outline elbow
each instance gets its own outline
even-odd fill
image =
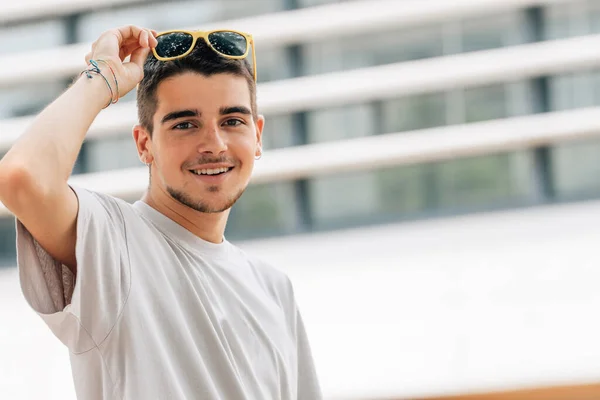
[[[35,197],[35,193],[40,191],[41,188],[36,185],[34,174],[23,165],[4,165],[5,163],[0,162],[0,200],[12,213],[17,213],[19,206],[25,203]]]

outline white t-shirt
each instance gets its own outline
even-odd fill
[[[140,200],[133,205],[109,196],[74,188],[79,200],[76,253],[78,268],[76,280],[67,268],[54,260],[43,250],[21,223],[17,220],[17,256],[22,290],[31,307],[41,316],[56,336],[68,347],[77,397],[81,399],[256,399],[309,400],[322,399],[303,322],[294,298],[292,286],[286,275],[251,257],[227,241],[217,244],[204,241]]]

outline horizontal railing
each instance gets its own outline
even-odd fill
[[[117,5],[126,5],[138,3],[142,3],[146,0],[20,0],[18,1],[4,1],[0,3],[0,24],[14,22],[25,19],[48,18],[59,17],[92,10],[100,9]]]
[[[199,28],[206,29],[227,27],[253,33],[258,48],[268,48],[350,36],[404,27],[440,22],[453,19],[492,14],[504,11],[524,8],[529,6],[562,3],[570,0],[427,0],[363,0],[267,14],[249,18],[211,23]],[[85,55],[89,50],[90,44],[84,43],[36,51],[26,52],[18,55],[10,54],[0,56],[0,86],[14,86],[26,83],[70,78],[83,68]],[[3,7],[16,7],[3,4],[20,4],[20,2],[4,2],[0,9],[1,16]],[[40,4],[67,2],[65,0],[46,0]],[[44,59],[44,68],[39,68],[39,61]]]
[[[252,179],[253,184],[268,183],[357,171],[363,171],[395,166],[441,161],[450,159],[538,147],[544,145],[600,136],[600,108],[589,108],[571,111],[557,112],[513,118],[415,131],[372,136],[348,140],[291,147],[268,151],[257,164]],[[141,167],[72,176],[71,184],[118,197],[130,199],[141,195],[148,186],[148,171],[146,167]],[[8,215],[8,211],[0,206],[0,215]]]
[[[600,34],[582,37],[531,44],[388,65],[298,78],[260,84],[258,88],[258,100],[260,112],[267,115],[283,114],[410,95],[506,82],[564,72],[582,70],[600,66]],[[100,114],[92,126],[88,135],[89,139],[118,135],[131,131],[131,127],[138,121],[135,102],[116,104]],[[0,151],[8,149],[31,122],[33,117],[22,118],[0,121]]]

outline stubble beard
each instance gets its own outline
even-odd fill
[[[221,213],[231,208],[243,194],[245,188],[241,189],[233,196],[228,199],[222,207],[213,207],[201,200],[194,200],[187,194],[183,192],[167,186],[166,190],[170,195],[174,199],[180,203],[196,211],[203,213]],[[221,189],[217,186],[208,186],[207,191],[211,193],[216,193]]]

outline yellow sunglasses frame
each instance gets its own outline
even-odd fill
[[[208,46],[215,52],[224,57],[232,59],[243,59],[247,57],[251,46],[252,52],[254,81],[257,81],[257,70],[255,49],[254,42],[252,35],[244,32],[230,29],[218,29],[207,31],[173,30],[161,32],[156,35],[156,39],[161,36],[172,33],[183,33],[191,35],[193,39],[190,49],[183,54],[173,57],[162,57],[157,54],[155,48],[151,49],[155,58],[161,61],[168,61],[182,58],[190,54],[195,47],[198,39],[203,39]],[[235,56],[227,55],[219,51],[212,45],[208,39],[209,35],[218,32],[231,32],[236,33],[242,36],[246,39],[247,46],[243,55],[239,56]]]

